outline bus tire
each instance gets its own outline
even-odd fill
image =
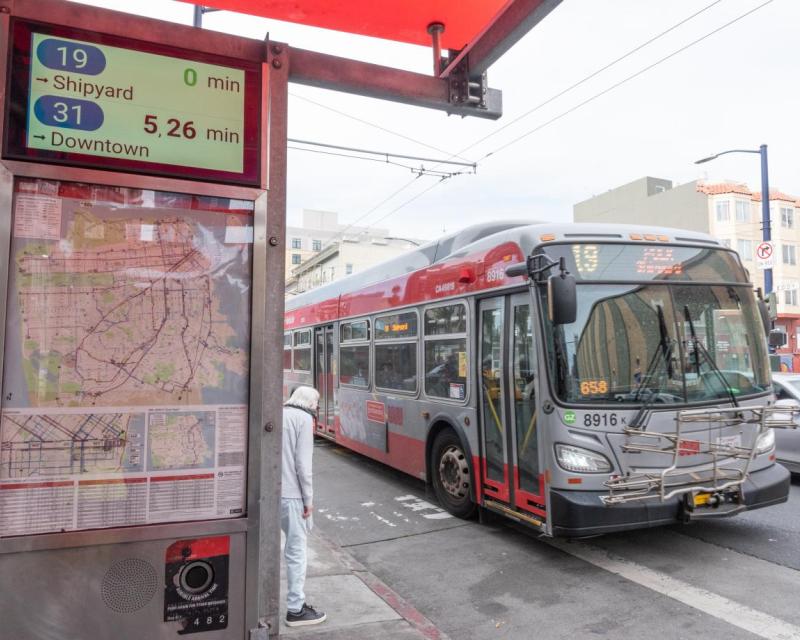
[[[461,441],[457,434],[449,428],[437,434],[433,444],[431,465],[433,486],[438,499],[447,512],[459,518],[468,519],[476,513],[476,506],[472,499],[473,483],[468,459]]]

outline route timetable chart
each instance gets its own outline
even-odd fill
[[[0,536],[244,515],[246,468],[252,220],[252,203],[166,193],[22,178],[16,182],[0,429]]]
[[[11,111],[9,151],[12,156],[49,158],[74,164],[248,183],[258,182],[258,141],[257,102],[260,95],[259,68],[211,63],[219,58],[155,47],[145,42],[107,37],[101,42],[92,41],[95,36],[86,33],[86,39],[64,36],[85,34],[23,23],[15,28],[15,55],[13,68],[12,99],[19,106]],[[110,158],[110,167],[102,162]]]

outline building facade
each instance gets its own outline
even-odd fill
[[[311,210],[304,210],[302,227],[288,226],[286,238],[286,278],[285,289],[286,295],[294,295],[337,280],[394,257],[425,243],[425,240],[392,237],[385,228],[351,226],[339,224],[337,212]]]
[[[656,225],[700,231],[711,234],[738,252],[756,287],[764,288],[764,272],[756,258],[756,250],[762,239],[761,194],[740,183],[706,183],[697,181],[675,186],[668,180],[646,177],[573,205],[575,222],[613,222]],[[778,317],[774,326],[787,334],[787,345],[778,351],[783,369],[800,372],[800,218],[800,199],[775,190],[769,196],[772,243],[774,247],[773,262],[773,290],[777,293]]]

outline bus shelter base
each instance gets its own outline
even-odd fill
[[[575,491],[552,489],[550,514],[553,524],[552,535],[560,537],[587,537],[622,531],[680,523],[692,519],[716,515],[712,509],[699,511],[694,514],[685,513],[681,496],[675,496],[663,502],[657,499],[606,506],[601,500],[602,492]],[[788,497],[790,482],[790,472],[778,463],[765,469],[751,472],[742,487],[743,510],[751,510],[785,502]]]

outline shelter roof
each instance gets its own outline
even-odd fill
[[[514,0],[340,0],[336,3],[329,0],[186,0],[195,4],[340,31],[414,44],[429,46],[432,40],[426,28],[432,23],[442,23],[445,27],[442,38],[442,49],[462,49],[488,27],[501,12],[514,3]]]

